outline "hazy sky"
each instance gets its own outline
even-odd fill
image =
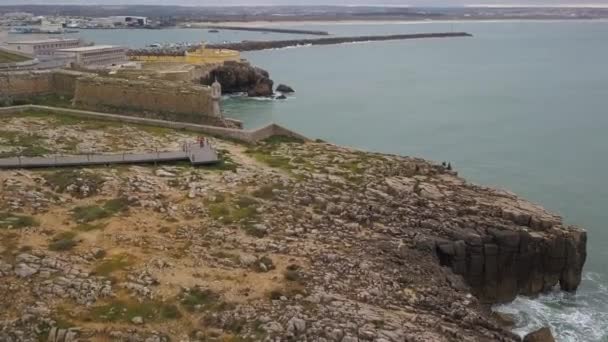
[[[450,5],[454,6],[471,5],[485,5],[489,6],[504,5],[557,6],[597,6],[608,7],[608,0],[0,0],[0,5],[17,4],[44,4],[48,5],[57,4],[101,4],[106,5],[129,4],[181,5],[196,6],[247,5],[370,5],[431,6],[443,6]]]

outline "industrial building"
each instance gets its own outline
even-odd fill
[[[11,50],[35,56],[49,56],[53,55],[55,51],[62,49],[76,48],[83,45],[82,41],[78,39],[45,39],[43,40],[20,41],[8,42],[6,43],[6,47]]]
[[[148,18],[146,17],[134,16],[113,16],[108,18],[117,26],[146,26],[148,23]]]
[[[89,46],[57,50],[55,54],[61,56],[72,57],[76,65],[83,67],[94,67],[107,66],[125,63],[127,59],[126,55],[127,49],[119,46],[103,45],[96,46]]]

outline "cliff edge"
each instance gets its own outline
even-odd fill
[[[181,164],[73,169],[0,171],[0,297],[6,298],[0,311],[0,341],[160,341],[274,341],[278,340],[353,341],[521,341],[492,317],[486,304],[508,301],[518,294],[536,294],[557,285],[570,292],[578,287],[585,258],[586,233],[582,229],[564,224],[560,217],[509,192],[469,184],[447,168],[422,159],[358,151],[329,144],[276,136],[254,146],[210,138],[225,162],[208,168]],[[62,153],[105,152],[179,149],[184,141],[195,139],[195,134],[163,128],[104,122],[27,111],[17,116],[1,116],[0,151],[4,157],[18,153],[49,154],[48,145]]]

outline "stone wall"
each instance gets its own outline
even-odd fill
[[[198,123],[215,124],[219,119],[210,116],[212,110],[211,89],[207,87],[198,85],[156,80],[129,80],[107,77],[80,77],[76,83],[73,103],[75,107],[84,108],[100,111],[117,113],[165,120]]]
[[[253,130],[247,130],[206,125],[167,121],[155,119],[103,113],[74,109],[59,108],[53,107],[33,105],[19,106],[0,108],[0,115],[4,115],[17,114],[28,111],[46,112],[50,114],[59,114],[103,120],[139,124],[185,130],[202,133],[223,138],[236,140],[248,143],[253,143],[276,135],[293,137],[307,141],[310,139],[300,134],[278,125],[274,124],[270,124],[264,127]]]
[[[7,98],[28,100],[26,98],[42,95],[54,94],[73,99],[73,106],[77,108],[164,120],[186,122],[227,127],[238,127],[238,125],[218,117],[213,116],[213,106],[210,87],[184,82],[180,83],[164,80],[153,79],[143,80],[103,77],[94,74],[75,71],[61,70],[53,71],[19,72],[0,73],[0,100]],[[205,70],[198,68],[201,72]]]
[[[65,71],[37,71],[0,73],[0,96],[7,96],[15,98],[23,98],[54,93],[60,95],[72,97],[74,94],[76,79],[85,74],[77,72]]]
[[[51,79],[51,73],[46,71],[39,72],[22,72],[0,73],[0,97],[8,96],[17,98],[40,95],[47,94],[52,92],[51,87],[52,82]]]
[[[77,79],[82,76],[86,74],[80,72],[61,70],[52,73],[51,84],[52,90],[55,94],[66,96],[73,97],[75,92]]]

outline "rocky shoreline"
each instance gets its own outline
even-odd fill
[[[497,317],[490,314],[488,304],[507,301],[517,294],[539,294],[559,283],[564,290],[576,291],[585,259],[586,231],[564,223],[560,217],[509,192],[468,183],[449,167],[416,158],[364,152],[321,142],[309,142],[277,137],[252,145],[210,138],[226,160],[221,166],[199,167],[184,165],[112,167],[71,169],[0,171],[0,296],[8,299],[0,312],[0,341],[45,341],[61,342],[110,340],[151,342],[186,341],[275,341],[280,340],[353,341],[521,341]],[[42,113],[25,113],[19,116],[1,117],[0,151],[5,157],[23,150],[48,155],[47,145],[67,154],[93,150],[101,152],[174,149],[195,134],[154,127],[107,123]]]
[[[227,49],[241,51],[253,51],[282,48],[299,46],[330,45],[359,42],[387,41],[392,40],[424,39],[435,38],[471,37],[471,34],[464,32],[447,32],[443,33],[406,34],[396,35],[372,36],[338,37],[311,39],[285,40],[267,41],[245,41],[236,43],[214,44],[205,45],[209,48],[218,49]]]

